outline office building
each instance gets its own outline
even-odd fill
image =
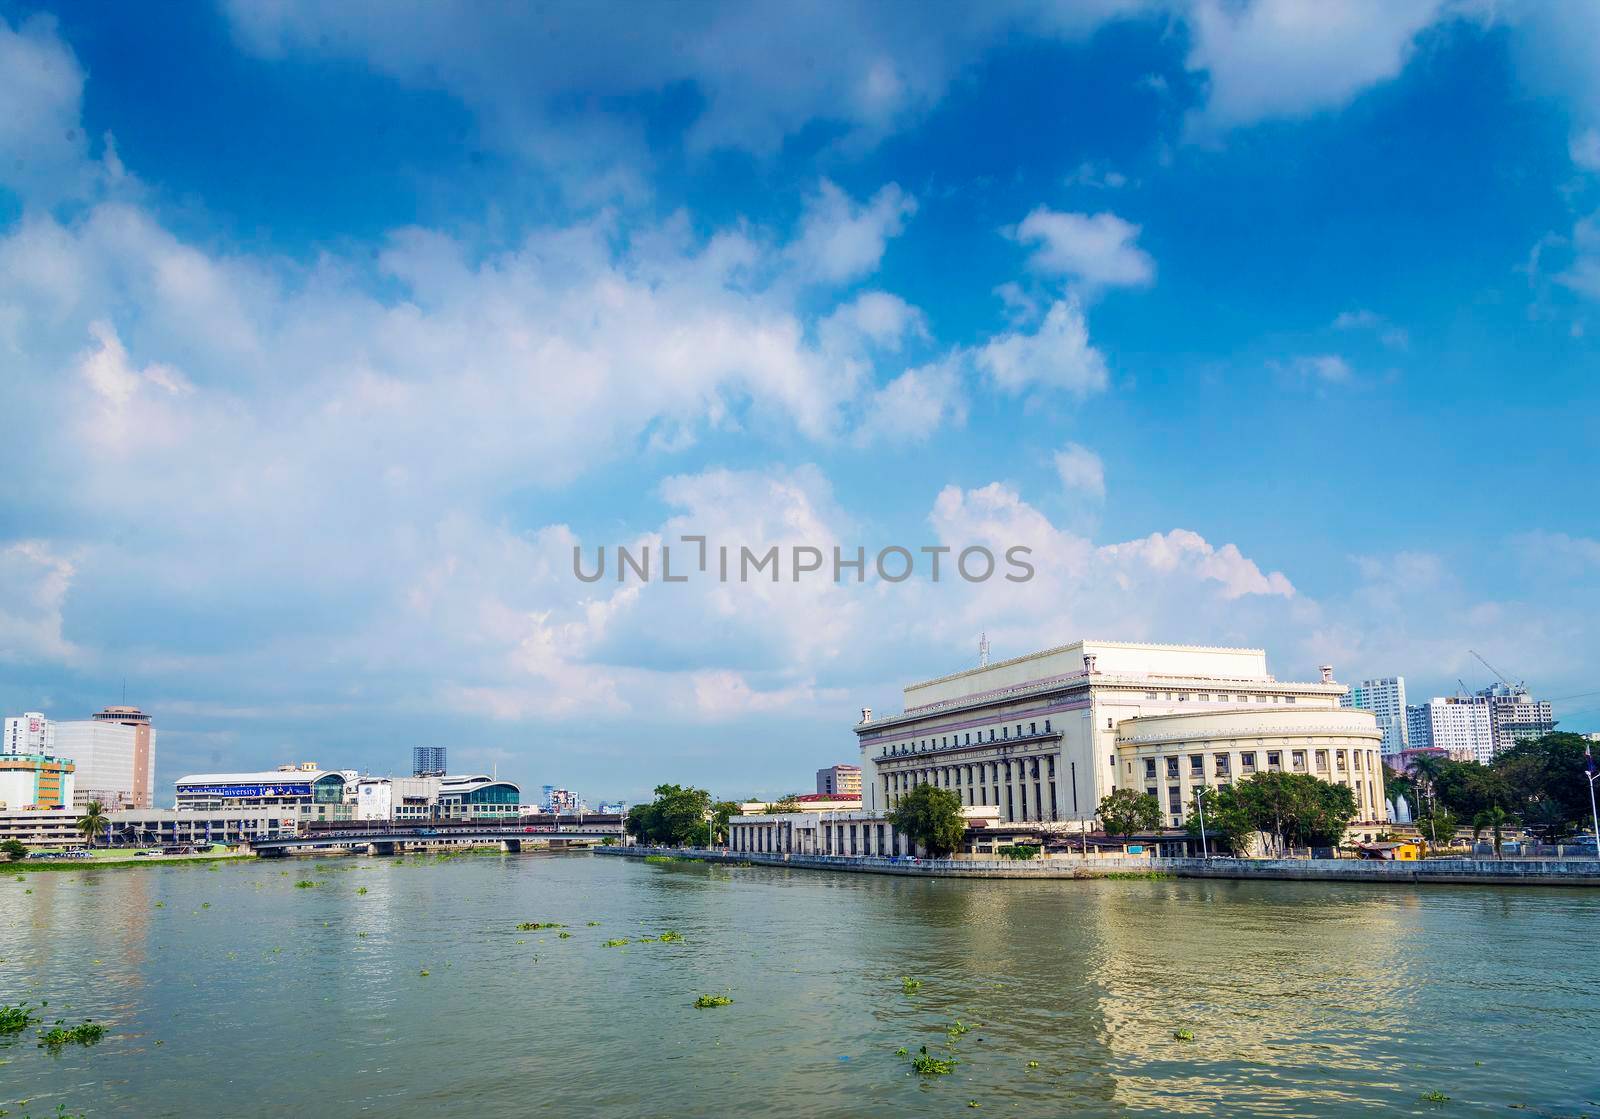
[[[861,766],[846,764],[837,764],[817,771],[816,778],[816,794],[847,799],[861,799]]]
[[[539,807],[541,811],[548,813],[572,813],[584,811],[586,807],[579,794],[574,791],[545,784],[542,788],[541,801]]]
[[[149,716],[136,707],[108,706],[87,719],[53,723],[57,753],[76,765],[74,804],[80,808],[96,800],[106,809],[153,807],[156,733]]]
[[[1371,711],[1383,736],[1382,754],[1392,755],[1406,749],[1409,744],[1405,682],[1403,677],[1395,677],[1364,680],[1351,686],[1349,692],[1340,698],[1339,706]]]
[[[412,750],[412,775],[420,777],[425,776],[437,777],[447,774],[447,751],[445,747],[433,746],[415,746]]]
[[[1466,696],[1436,697],[1425,704],[1407,706],[1408,748],[1412,750],[1441,749],[1452,759],[1488,763],[1495,753],[1490,704],[1485,696]]]
[[[0,755],[0,811],[71,808],[74,792],[74,765],[71,761],[46,755],[8,752]]]

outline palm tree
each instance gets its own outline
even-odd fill
[[[104,813],[102,804],[98,801],[90,801],[86,806],[83,814],[78,823],[78,830],[83,833],[91,849],[95,844],[96,838],[108,830],[110,821]]]
[[[1486,828],[1491,831],[1494,852],[1496,858],[1501,857],[1501,848],[1503,837],[1503,826],[1507,820],[1507,813],[1503,808],[1497,806],[1478,812],[1473,818],[1474,838],[1475,845],[1481,832]]]

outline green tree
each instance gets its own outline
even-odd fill
[[[954,790],[923,783],[901,798],[896,808],[887,816],[894,828],[927,850],[931,857],[943,857],[953,852],[963,841],[966,831],[960,795]]]
[[[1505,810],[1499,807],[1490,807],[1475,814],[1472,821],[1474,846],[1483,831],[1487,829],[1491,832],[1493,850],[1496,858],[1500,858],[1503,839],[1503,830],[1509,818]]]
[[[27,847],[17,838],[12,838],[0,843],[0,853],[4,854],[8,861],[16,862],[25,858],[27,854]]]
[[[654,801],[631,807],[627,818],[627,832],[647,844],[679,846],[705,842],[707,835],[707,822],[712,813],[711,794],[706,790],[672,784],[656,786]]]
[[[1354,793],[1348,786],[1331,784],[1309,774],[1268,772],[1256,774],[1235,786],[1238,802],[1254,830],[1268,833],[1276,837],[1279,853],[1287,847],[1337,846],[1356,813]]]
[[[712,821],[716,844],[722,844],[728,841],[730,818],[741,814],[739,802],[729,801],[721,801],[712,805]]]
[[[100,801],[90,801],[86,806],[83,814],[78,823],[78,829],[85,837],[90,847],[95,846],[97,838],[108,830],[110,822],[104,811]]]
[[[1546,842],[1556,842],[1578,830],[1585,830],[1590,817],[1587,785],[1584,778],[1584,749],[1590,744],[1580,735],[1567,732],[1553,732],[1536,738],[1520,740],[1493,759],[1490,768],[1504,783],[1510,795],[1508,810],[1518,813],[1526,825]]]
[[[1114,790],[1099,802],[1097,815],[1107,836],[1124,837],[1157,829],[1162,825],[1162,811],[1157,798],[1152,795],[1139,793],[1132,789],[1120,788]]]
[[[1243,856],[1248,854],[1255,834],[1259,831],[1235,788],[1229,785],[1204,791],[1203,831],[1207,847],[1215,853]],[[1191,803],[1190,813],[1184,822],[1188,834],[1199,837],[1202,833],[1202,819],[1198,795]]]
[[[1429,800],[1415,818],[1415,825],[1431,850],[1437,850],[1450,846],[1453,842],[1460,825],[1460,820],[1455,814],[1435,800]]]

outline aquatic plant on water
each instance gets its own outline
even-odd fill
[[[913,1058],[912,1063],[915,1071],[924,1075],[945,1075],[953,1072],[957,1063],[955,1058],[940,1058],[929,1054],[924,1044]]]
[[[695,1000],[694,1007],[698,1009],[712,1008],[731,1005],[733,1001],[730,997],[721,995],[702,995]]]
[[[587,927],[598,927],[601,922],[592,920],[587,922]]]
[[[59,1019],[57,1024],[43,1035],[40,1042],[41,1047],[58,1049],[67,1044],[93,1045],[99,1042],[108,1030],[102,1025],[88,1020],[76,1026],[67,1027]]]
[[[368,892],[368,888],[364,887],[358,887],[357,894],[360,895],[366,895]]]
[[[551,928],[564,928],[565,926],[559,923],[553,922],[522,922],[516,926],[518,931],[530,931]]]
[[[294,883],[295,888],[302,889],[315,888],[321,884],[310,880],[301,880]]]
[[[1036,1060],[1029,1060],[1026,1065],[1026,1068],[1035,1069],[1040,1067],[1040,1062]]]
[[[644,857],[644,862],[658,864],[669,864],[674,860],[668,856],[658,855],[649,855]]]
[[[15,1033],[23,1031],[32,1023],[39,1020],[33,1012],[33,1008],[26,1004],[0,1006],[0,1035]]]
[[[628,939],[624,938],[618,938],[605,941],[602,946],[611,947],[623,946],[629,943]]]
[[[1431,1102],[1436,1103],[1449,1102],[1450,1097],[1441,1091],[1434,1090],[1423,1094],[1418,1098],[1424,1102]]]
[[[684,939],[680,933],[672,930],[668,930],[661,933],[657,938],[661,942],[682,942]]]
[[[563,931],[558,934],[558,938],[562,939],[566,939],[571,937],[571,932]]]
[[[904,1057],[909,1055],[909,1051],[907,1047],[901,1045],[895,1052],[896,1057]]]
[[[903,993],[908,995],[916,993],[920,989],[921,981],[907,976],[902,976],[901,979]]]
[[[946,1029],[947,1034],[952,1041],[956,1040],[969,1032],[971,1027],[964,1024],[958,1019]]]
[[[1186,1028],[1182,1028],[1173,1032],[1173,1038],[1178,1041],[1187,1042],[1194,1040],[1194,1035],[1192,1031]]]
[[[428,977],[430,974],[429,970],[425,969],[421,969],[419,972],[419,977]]]

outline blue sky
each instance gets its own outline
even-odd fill
[[[417,742],[452,746],[457,764],[634,800],[660,779],[696,780],[729,795],[802,788],[812,768],[851,756],[858,707],[897,708],[899,684],[970,664],[982,629],[1000,657],[1084,637],[1263,645],[1280,677],[1405,675],[1416,699],[1487,680],[1474,649],[1557,702],[1564,727],[1599,729],[1600,526],[1595,501],[1600,305],[1600,17],[1592,4],[1103,2],[926,9],[910,4],[737,7],[223,4],[174,10],[0,1],[0,406],[10,450],[0,485],[0,707],[76,718],[127,691],[161,726],[160,774],[298,760],[393,771]],[[1030,584],[586,585],[571,577],[569,552],[699,531],[736,544],[1032,546],[1040,575]]]

